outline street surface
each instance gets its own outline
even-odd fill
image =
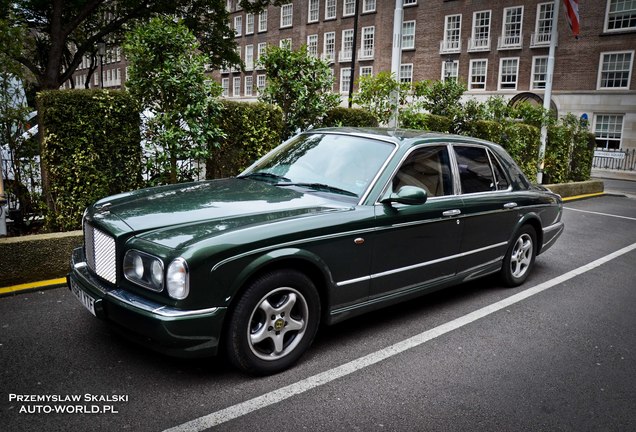
[[[254,378],[237,373],[220,359],[180,360],[162,356],[125,341],[88,313],[65,287],[0,299],[0,431],[121,431],[208,430],[231,431],[604,431],[635,431],[636,422],[636,198],[607,196],[565,204],[566,231],[554,247],[538,258],[534,272],[524,286],[506,290],[494,277],[472,282],[323,329],[311,349],[295,368],[272,377]]]

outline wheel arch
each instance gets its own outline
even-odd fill
[[[540,255],[543,243],[543,230],[541,222],[539,216],[533,213],[528,213],[519,220],[511,237],[509,243],[513,241],[517,233],[523,227],[527,225],[531,226],[534,229],[536,237],[536,246],[537,250],[536,255]]]

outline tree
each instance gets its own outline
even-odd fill
[[[408,93],[411,88],[410,83],[400,83],[391,72],[384,71],[372,76],[364,76],[359,79],[358,92],[354,95],[353,102],[372,113],[379,123],[387,124],[395,112],[397,108],[401,108],[405,104]],[[398,92],[399,105],[396,103],[395,92]]]
[[[285,125],[284,137],[290,137],[298,130],[303,130],[320,123],[328,111],[338,105],[340,101],[340,96],[332,92],[333,84],[333,76],[328,63],[307,53],[307,49],[304,45],[299,50],[293,51],[287,48],[270,47],[260,60],[266,71],[267,83],[261,99],[265,102],[277,105],[281,108]]]
[[[72,1],[56,0],[0,0],[0,42],[18,30],[26,35],[25,42],[19,51],[7,51],[5,43],[0,46],[0,51],[13,61],[24,65],[35,76],[37,90],[56,89],[71,77],[86,54],[95,59],[97,43],[102,40],[114,46],[121,42],[125,31],[133,24],[158,16],[172,16],[183,17],[183,22],[195,33],[201,44],[201,49],[208,54],[211,66],[217,67],[224,63],[232,65],[240,64],[240,58],[235,51],[234,32],[229,26],[228,13],[225,0],[76,0]],[[289,0],[241,0],[240,4],[247,10],[255,11],[268,5],[279,5]]]
[[[217,99],[221,92],[220,86],[205,77],[205,68],[208,58],[198,50],[199,45],[194,35],[182,22],[163,17],[153,19],[130,32],[123,45],[129,64],[129,79],[126,87],[148,115],[145,121],[144,134],[146,149],[148,174],[154,184],[191,180],[196,173],[196,166],[189,165],[192,161],[201,162],[209,155],[208,143],[216,140],[221,135],[215,124],[215,118],[220,109]]]

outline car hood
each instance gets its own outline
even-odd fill
[[[148,240],[176,248],[196,238],[206,237],[241,227],[264,224],[287,218],[300,217],[320,213],[351,209],[354,205],[285,187],[279,187],[263,182],[246,179],[225,179],[144,189],[106,198],[97,202],[89,211],[87,218],[100,221],[102,225],[108,225],[115,231],[132,231]],[[121,230],[123,222],[129,229]]]

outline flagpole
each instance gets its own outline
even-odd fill
[[[400,83],[400,73],[402,49],[402,33],[403,13],[402,0],[395,0],[394,19],[392,55],[391,70],[392,76]],[[391,97],[394,101],[396,105],[392,116],[389,122],[389,127],[397,128],[399,124],[398,118],[400,99],[400,93],[398,88]]]
[[[558,34],[558,17],[560,0],[554,0],[552,23],[551,33],[546,75],[546,81],[543,105],[544,110],[548,113],[551,107],[551,102],[556,45]],[[544,162],[547,142],[548,130],[548,120],[547,118],[542,122],[540,144],[538,159],[537,184],[542,184],[543,178]]]

